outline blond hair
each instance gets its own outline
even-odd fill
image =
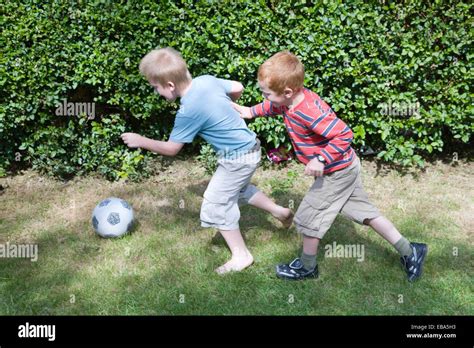
[[[258,73],[258,80],[266,83],[270,89],[280,94],[283,94],[285,88],[290,88],[295,92],[299,91],[303,86],[304,80],[304,67],[298,57],[288,51],[282,51],[277,53],[264,62],[259,68]]]
[[[179,52],[172,48],[168,47],[164,48],[153,50],[144,56],[141,61],[139,66],[139,70],[142,75],[145,76],[150,83],[154,84],[158,83],[163,86],[168,82],[173,82],[179,90],[193,80],[190,74],[186,63]]]

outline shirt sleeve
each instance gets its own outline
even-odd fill
[[[324,146],[318,154],[324,157],[327,163],[328,164],[332,163],[349,149],[353,139],[353,133],[346,123],[337,117],[333,110],[323,101],[320,99],[316,105],[319,109],[320,112],[313,122],[307,124],[308,128],[312,130],[316,134],[320,135],[329,140],[326,146]]]
[[[267,100],[265,100],[265,101],[250,108],[253,117],[266,116],[273,116],[282,114],[284,110],[283,106],[278,107],[276,106],[271,102]]]
[[[232,90],[232,82],[233,81],[224,79],[216,78],[218,83],[224,90],[226,94],[229,94]]]
[[[170,140],[177,143],[191,143],[197,135],[201,129],[201,124],[197,123],[195,119],[189,117],[183,116],[178,113],[176,117],[173,129],[170,135]]]

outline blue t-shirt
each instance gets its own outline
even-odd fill
[[[181,104],[176,116],[174,127],[170,136],[171,141],[179,143],[191,143],[198,134],[201,137],[206,141],[213,146],[219,157],[224,157],[228,158],[232,157],[239,152],[248,150],[256,144],[256,134],[248,129],[246,124],[237,111],[232,107],[230,97],[226,94],[231,91],[231,81],[217,78],[209,75],[204,75],[193,79],[191,87],[188,91],[181,99]]]

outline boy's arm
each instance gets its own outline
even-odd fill
[[[177,155],[184,145],[183,143],[178,143],[171,141],[167,141],[167,142],[150,139],[135,133],[123,133],[121,136],[122,139],[127,146],[131,148],[142,148],[162,155],[169,156],[173,156]]]
[[[239,105],[235,103],[232,103],[234,108],[240,113],[242,118],[251,119],[256,117],[265,116],[273,116],[278,115],[283,113],[283,107],[277,107],[271,102],[267,100],[261,103],[251,107],[247,107]]]
[[[278,107],[276,106],[271,102],[267,100],[265,100],[261,103],[250,107],[250,111],[253,117],[272,116],[279,115],[283,113],[283,108],[282,106]]]
[[[240,98],[244,89],[244,87],[241,82],[235,81],[231,81],[231,90],[227,93],[231,100],[235,102],[237,100]]]

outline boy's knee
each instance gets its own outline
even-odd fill
[[[374,220],[378,219],[382,217],[381,215],[378,216],[369,218],[365,218],[363,221],[364,226],[365,225],[372,226],[372,224],[376,221]]]
[[[252,204],[252,199],[256,197],[255,195],[259,192],[260,192],[256,186],[251,184],[249,184],[239,192],[239,205]]]
[[[363,220],[363,224],[366,225],[368,225],[369,226],[373,219],[374,221],[374,218],[373,218],[367,218]]]

